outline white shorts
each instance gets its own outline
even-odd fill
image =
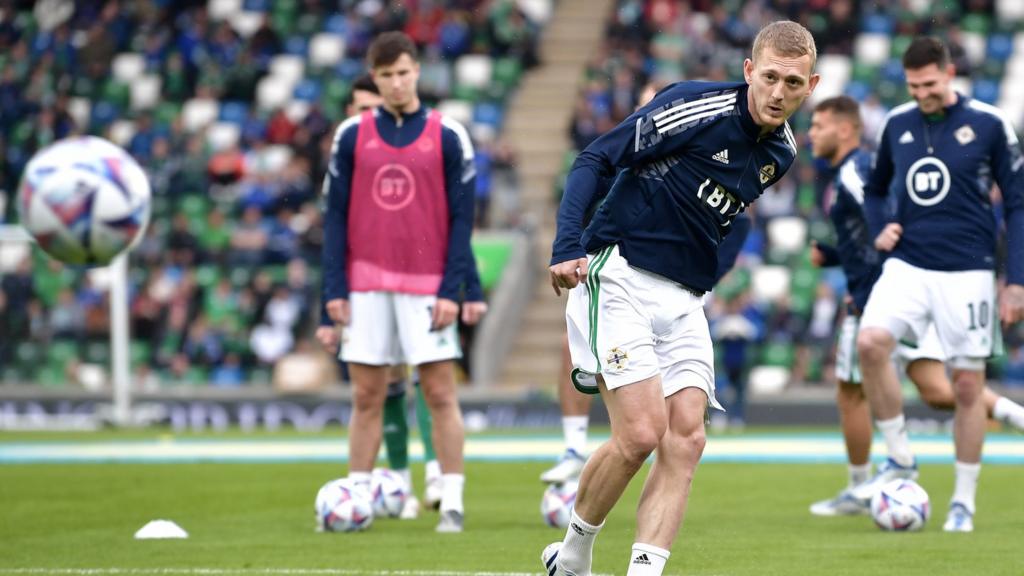
[[[371,292],[352,292],[349,297],[351,316],[350,323],[342,329],[340,359],[347,362],[379,366],[406,363],[414,366],[426,363],[461,358],[456,322],[439,331],[431,331],[432,312],[437,296],[375,291]]]
[[[619,254],[617,247],[612,246],[589,256],[589,275],[586,283],[569,291],[566,316],[574,385],[584,393],[597,393],[596,375],[601,374],[609,390],[641,381],[660,374],[665,398],[688,386],[705,391],[710,406],[722,410],[714,395],[714,360],[711,340],[701,298],[666,278],[631,267]]]
[[[862,384],[856,341],[859,328],[859,317],[848,314],[841,325],[837,342],[835,371],[837,380],[851,384]],[[946,358],[933,323],[926,330],[924,337],[915,345],[902,341],[898,345],[892,358],[904,367],[914,361],[924,359],[931,359],[945,362]]]
[[[861,319],[861,327],[885,328],[895,339],[916,343],[923,342],[929,324],[934,325],[941,346],[952,367],[971,370],[983,369],[985,359],[991,356],[999,330],[995,300],[995,280],[993,271],[979,270],[950,272],[921,269],[896,258],[889,258],[883,266],[882,274],[874,286]]]

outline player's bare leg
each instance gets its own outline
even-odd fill
[[[464,471],[463,465],[464,433],[463,421],[456,392],[454,362],[450,360],[424,363],[419,366],[420,385],[432,416],[434,445],[442,471],[442,497],[440,506],[441,520],[438,526],[438,532],[462,532]]]
[[[849,478],[848,485],[833,498],[816,502],[810,506],[811,513],[818,516],[856,515],[868,513],[868,509],[864,502],[852,496],[850,489],[868,479],[870,475],[870,464],[869,459],[872,440],[872,431],[871,416],[867,400],[861,385],[838,381],[836,396],[840,422],[848,458],[848,468]]]
[[[558,393],[566,450],[556,465],[541,474],[541,481],[547,483],[561,483],[578,477],[586,461],[585,448],[589,423],[589,414],[592,402],[591,397],[576,390],[572,383],[571,376],[572,366],[567,333],[562,340],[562,360],[558,383]]]
[[[943,527],[945,531],[968,532],[973,531],[973,516],[975,509],[975,498],[986,425],[986,410],[983,398],[984,372],[979,370],[953,369],[953,390],[956,400],[956,407],[954,415],[954,442],[956,451],[955,478],[955,486],[949,514]]]
[[[617,502],[630,481],[656,447],[667,430],[667,409],[664,399],[660,375],[608,391],[600,379],[601,392],[611,420],[611,437],[589,459],[581,475],[577,496],[569,527],[562,543],[557,543],[557,565],[568,573],[589,574],[594,540],[607,515]],[[549,553],[550,546],[542,557]]]
[[[630,559],[629,573],[642,570],[660,573],[685,515],[693,476],[706,444],[704,419],[708,398],[704,391],[698,388],[685,388],[665,399],[669,425],[656,450],[655,460],[645,482],[638,506],[636,539]]]
[[[387,391],[388,367],[354,363],[350,363],[349,368],[353,386],[353,409],[349,432],[349,461],[350,477],[358,484],[363,485],[369,490],[370,474],[379,452],[382,435],[382,417],[385,398]]]
[[[937,360],[927,359],[921,359],[911,362],[907,369],[907,373],[918,389],[922,401],[932,408],[944,410],[953,410],[956,405],[952,384],[947,374],[945,366]],[[1018,430],[1024,431],[1024,407],[1008,398],[1001,396],[986,385],[982,391],[982,399],[987,417],[1008,424]]]
[[[911,450],[903,413],[902,393],[896,370],[890,359],[897,342],[886,329],[871,327],[861,327],[857,341],[863,386],[878,428],[885,440],[888,452],[888,460],[879,469],[875,476],[852,490],[853,496],[864,501],[874,495],[887,481],[898,478],[917,478],[916,462]]]

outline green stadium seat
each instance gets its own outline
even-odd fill
[[[492,71],[492,83],[501,85],[506,89],[511,89],[518,85],[522,71],[522,66],[518,59],[505,57],[507,58],[499,58],[494,61]]]
[[[788,368],[792,368],[795,360],[795,355],[794,346],[789,342],[768,342],[762,346],[760,364]]]
[[[84,360],[90,363],[105,365],[109,365],[111,358],[111,351],[109,342],[89,342],[85,347]]]
[[[112,104],[120,110],[128,110],[130,103],[130,88],[127,84],[111,79],[105,83],[100,97],[104,100]]]
[[[970,32],[979,34],[986,37],[991,31],[991,20],[988,15],[976,13],[968,13],[961,18],[959,25],[964,32]]]
[[[79,357],[78,345],[74,342],[61,340],[55,340],[46,348],[46,354],[48,362],[52,362],[60,366],[65,367]]]
[[[210,289],[218,283],[221,277],[220,271],[218,267],[214,265],[203,265],[196,268],[195,277],[198,287],[205,289]]]
[[[130,345],[130,361],[133,368],[139,366],[149,364],[152,352],[152,347],[149,342],[133,339]]]

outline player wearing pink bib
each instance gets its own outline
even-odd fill
[[[421,105],[416,91],[419,69],[415,45],[403,33],[391,32],[376,37],[366,55],[373,80],[383,97],[384,105],[344,121],[336,132],[327,179],[323,260],[325,301],[329,317],[342,327],[341,359],[349,363],[353,387],[353,413],[349,437],[350,478],[366,487],[380,446],[382,410],[387,390],[389,365],[405,362],[417,366],[426,401],[434,420],[433,439],[442,472],[441,518],[438,532],[462,532],[463,523],[463,425],[457,400],[453,361],[461,356],[455,322],[464,289],[466,301],[482,301],[482,296],[463,284],[473,266],[469,238],[472,229],[474,173],[472,146],[463,126]]]

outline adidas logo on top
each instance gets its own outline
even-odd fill
[[[651,562],[645,552],[641,554],[634,559],[633,564],[651,565]]]
[[[720,162],[724,164],[729,164],[728,152],[727,148],[717,153],[712,156],[713,159]]]
[[[914,142],[914,138],[911,132],[907,129],[900,137],[898,141],[901,144],[906,144]]]

